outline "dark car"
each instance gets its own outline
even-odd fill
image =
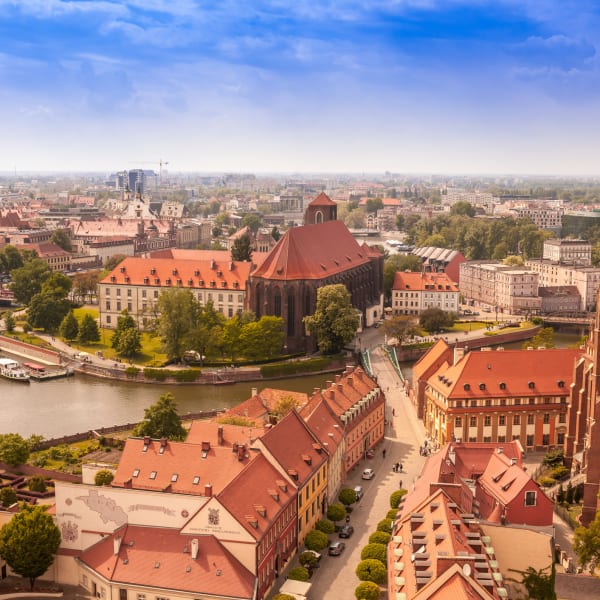
[[[347,524],[343,526],[342,527],[339,532],[339,537],[342,538],[349,538],[353,535],[354,530],[353,526]]]
[[[337,556],[341,555],[345,548],[345,543],[343,542],[335,541],[337,542],[333,542],[329,545],[328,554],[331,556]]]

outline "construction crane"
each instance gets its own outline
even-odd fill
[[[135,163],[130,164],[143,165],[159,165],[159,190],[163,189],[162,188],[162,176],[163,166],[169,165],[169,161],[165,161],[164,162],[162,158],[157,161],[139,161]]]

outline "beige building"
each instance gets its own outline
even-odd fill
[[[577,239],[552,239],[544,241],[543,248],[543,259],[558,263],[582,266],[591,266],[591,244],[585,240]]]
[[[466,300],[473,300],[484,306],[494,310],[499,310],[513,314],[537,313],[541,305],[541,300],[538,295],[538,274],[533,270],[528,268],[505,265],[499,262],[483,261],[471,261],[460,264],[460,291]]]
[[[447,312],[459,312],[459,291],[457,286],[445,273],[419,272],[396,272],[392,288],[392,309],[394,315],[419,315],[425,310],[431,308],[439,308]]]

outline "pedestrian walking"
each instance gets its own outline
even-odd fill
[[[399,488],[402,489],[403,489],[403,481],[404,480],[400,479],[399,484]]]
[[[402,463],[399,463],[399,472],[403,473],[401,472],[403,472],[403,467]]]
[[[383,449],[382,454],[384,460],[386,456],[386,449]]]
[[[395,410],[393,407],[392,412],[392,416],[395,416]]]
[[[346,524],[349,524],[350,522],[350,516],[351,515],[347,514],[345,520]]]

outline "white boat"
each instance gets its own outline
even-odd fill
[[[11,380],[29,383],[30,379],[29,374],[20,365],[17,361],[7,358],[0,358],[0,376],[4,377]]]

